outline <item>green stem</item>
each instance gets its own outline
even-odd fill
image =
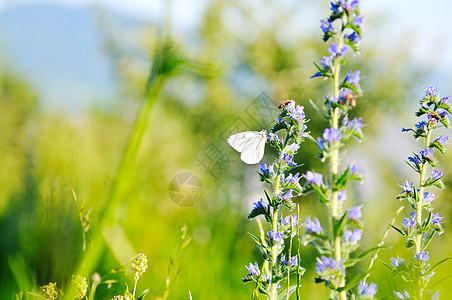
[[[416,204],[416,219],[417,225],[416,225],[415,248],[415,253],[418,254],[421,252],[422,236],[422,232],[418,232],[418,228],[420,229],[422,225],[422,209],[424,198],[423,200],[424,189],[425,177],[427,162],[423,162],[421,168],[420,172],[419,189],[419,196],[420,200]],[[429,128],[426,135],[424,149],[427,149],[430,144],[431,133],[431,129]],[[418,283],[418,291],[419,299],[422,299],[424,286],[422,288],[421,282],[422,278],[419,278]]]
[[[271,248],[271,276],[273,277],[274,270],[276,269],[277,256],[278,244],[273,244]],[[278,227],[277,229],[278,209],[274,206],[272,213],[272,229],[276,234]],[[270,286],[270,293],[269,300],[276,300],[277,298],[277,282],[273,282],[273,279]],[[278,175],[276,177],[276,181],[274,187],[274,193],[275,195],[280,193],[280,183],[281,175],[280,171],[278,171]]]
[[[133,298],[131,299],[135,299],[136,288],[137,284],[137,280],[136,279],[134,283]]]
[[[416,208],[416,213],[417,225],[420,227],[422,224],[422,211],[423,197],[424,189],[423,185],[425,180],[425,174],[426,170],[427,162],[423,162],[420,173],[419,189],[419,193],[420,201],[417,203]],[[418,232],[416,232],[415,243],[415,249],[417,255],[421,252],[421,245],[422,233]],[[426,149],[430,145],[431,129],[428,129],[425,140],[425,145],[424,149]]]
[[[339,149],[335,149],[332,154],[330,159],[331,165],[331,177],[333,181],[336,179],[338,171],[339,157]],[[333,191],[331,201],[331,215],[333,223],[334,224],[338,217],[339,211],[338,195],[338,191]],[[338,61],[334,67],[333,76],[333,84],[334,96],[339,99],[339,86],[340,68],[340,64]],[[340,236],[334,238],[334,257],[336,261],[338,267],[339,267],[342,259],[341,243]],[[338,129],[339,113],[339,108],[336,108],[332,111],[330,124],[332,128]],[[344,27],[347,21],[346,16],[342,16],[342,29],[340,35],[338,39],[338,48],[341,49],[344,45]],[[345,273],[340,276],[338,283],[341,287],[345,285]],[[339,293],[339,298],[342,300],[346,300],[346,292],[344,291]]]

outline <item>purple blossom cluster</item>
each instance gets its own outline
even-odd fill
[[[449,130],[450,124],[448,117],[452,111],[449,96],[441,98],[437,87],[429,86],[424,90],[425,94],[420,103],[420,109],[415,113],[417,117],[425,116],[426,120],[419,121],[411,128],[402,127],[402,132],[412,132],[415,139],[422,139],[424,142],[419,154],[415,153],[406,161],[419,176],[419,185],[405,181],[401,186],[401,192],[396,198],[401,201],[406,200],[414,210],[409,217],[403,217],[402,228],[393,227],[407,240],[406,245],[414,249],[414,254],[412,259],[406,262],[401,258],[391,258],[391,264],[395,274],[403,274],[402,278],[406,280],[416,275],[419,269],[421,279],[415,282],[417,294],[415,298],[422,298],[423,292],[434,273],[430,271],[428,245],[434,236],[443,232],[440,213],[435,213],[433,203],[437,196],[426,189],[434,187],[441,189],[445,187],[441,180],[445,174],[436,168],[438,162],[435,155],[445,153],[448,136],[443,134],[436,137],[432,137],[434,130],[442,126]],[[402,292],[393,291],[398,299],[412,299],[406,291]]]

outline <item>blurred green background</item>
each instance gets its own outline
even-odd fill
[[[308,127],[313,136],[319,136],[326,124],[309,103],[309,99],[320,105],[330,89],[329,83],[308,78],[316,72],[313,63],[326,53],[318,20],[328,15],[329,1],[245,1],[211,0],[198,2],[164,1],[150,4],[149,15],[119,14],[125,6],[111,7],[102,1],[92,7],[83,1],[41,2],[13,1],[0,4],[1,45],[0,107],[0,299],[11,299],[21,289],[30,299],[39,286],[52,281],[65,288],[74,273],[78,271],[132,282],[132,275],[110,274],[112,270],[127,270],[130,258],[141,251],[149,257],[149,268],[138,284],[139,291],[149,288],[149,299],[163,296],[170,260],[173,274],[180,273],[176,281],[171,281],[169,299],[202,299],[249,299],[253,288],[240,280],[246,273],[245,265],[259,259],[259,254],[247,232],[257,233],[257,223],[245,219],[253,201],[264,195],[253,166],[243,164],[223,140],[235,126],[242,130],[258,130],[277,113],[276,107],[281,100],[292,99],[304,106],[310,120]],[[413,113],[426,85],[438,85],[444,96],[450,93],[449,57],[440,57],[449,44],[435,21],[441,17],[423,7],[421,1],[401,1],[397,3],[364,0],[363,9],[367,22],[360,56],[350,55],[346,69],[361,70],[364,94],[352,115],[364,117],[366,141],[352,144],[342,164],[357,162],[366,178],[365,184],[352,186],[349,195],[350,203],[364,203],[363,213],[366,224],[363,249],[376,246],[384,232],[386,220],[391,220],[400,204],[394,199],[399,191],[398,183],[414,177],[403,160],[420,147],[406,134],[402,135],[399,128],[416,123]],[[170,199],[171,181],[183,171],[195,175],[201,182],[202,194],[193,205],[178,205]],[[448,230],[451,213],[449,192],[442,192],[436,206],[444,217],[446,233],[432,242],[430,258],[434,262],[452,254]],[[327,299],[326,289],[313,283],[316,252],[309,248],[302,248],[302,264],[307,270],[302,283],[302,299]],[[401,282],[391,278],[383,265],[377,262],[369,279],[379,284],[378,298],[391,298],[393,289],[402,290]],[[325,167],[315,158],[316,146],[307,140],[296,158],[302,165],[298,171],[303,173],[312,168],[320,170]],[[297,198],[303,218],[310,215],[324,215],[324,208],[311,195]],[[403,240],[392,231],[385,242],[394,248],[380,252],[379,258],[388,262],[391,256],[404,254]],[[187,225],[193,240],[180,260],[177,252],[183,224]],[[123,289],[121,284],[99,287],[96,299],[109,299]],[[450,189],[452,161],[448,153],[440,160],[446,184]],[[88,215],[86,236],[88,252],[84,252],[80,214]],[[452,292],[450,284],[446,280],[440,285],[442,298]],[[437,279],[450,275],[446,264],[438,270]],[[399,25],[421,13],[426,17],[404,26]],[[268,146],[264,162],[270,162],[274,155]],[[448,7],[447,1],[438,1],[437,8]]]

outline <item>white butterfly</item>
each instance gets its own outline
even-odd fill
[[[240,157],[242,161],[248,164],[255,164],[261,161],[263,157],[264,153],[265,146],[267,138],[265,129],[259,132],[255,131],[247,131],[234,134],[228,137],[227,142],[232,148],[241,153]]]

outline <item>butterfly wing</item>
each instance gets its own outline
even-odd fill
[[[250,139],[245,145],[241,153],[240,157],[242,161],[248,164],[254,164],[258,163],[262,160],[264,153],[265,146],[266,140],[266,136],[265,132],[258,132],[260,133],[255,132],[259,135]]]
[[[242,132],[234,134],[228,137],[227,142],[234,149],[239,152],[242,152],[247,144],[251,141],[255,139],[259,139],[261,136],[260,132],[252,131],[244,131],[246,132]]]

